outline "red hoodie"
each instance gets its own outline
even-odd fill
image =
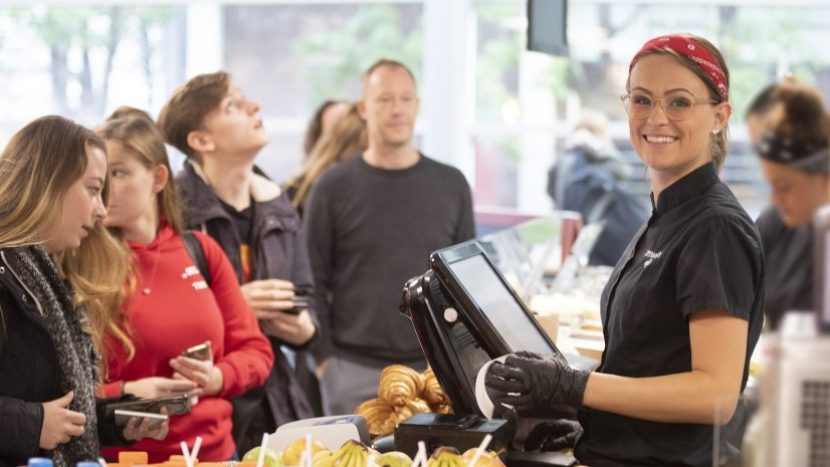
[[[256,318],[244,298],[231,264],[217,243],[209,236],[195,232],[202,245],[213,282],[209,289],[188,253],[181,238],[166,224],[162,224],[157,237],[148,245],[128,241],[135,261],[137,281],[135,292],[126,305],[129,328],[136,350],[135,358],[127,362],[125,349],[112,338],[106,343],[115,351],[108,352],[108,373],[103,395],[110,397],[119,395],[122,383],[152,376],[172,377],[173,371],[168,362],[187,348],[211,340],[215,365],[223,372],[224,387],[218,396],[200,398],[189,414],[171,417],[168,437],[161,441],[145,439],[128,448],[104,450],[106,458],[117,458],[118,452],[123,450],[148,452],[152,463],[164,461],[172,454],[181,454],[180,441],[186,441],[191,448],[196,437],[201,436],[203,441],[198,458],[203,461],[220,461],[230,459],[236,449],[230,432],[232,407],[228,399],[264,383],[273,363],[273,353],[267,338],[260,332]]]

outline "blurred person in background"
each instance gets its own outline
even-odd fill
[[[423,272],[430,252],[473,238],[475,233],[470,188],[460,170],[430,159],[415,148],[412,139],[420,102],[413,73],[403,63],[382,58],[363,74],[363,94],[356,107],[367,126],[368,147],[361,155],[328,168],[315,182],[306,205],[305,217],[321,324],[321,343],[313,349],[318,359],[326,411],[330,414],[352,413],[357,405],[377,395],[379,377],[383,368],[396,362],[420,370],[426,369],[426,362],[410,320],[398,311],[403,283]]]
[[[339,118],[317,144],[304,164],[303,170],[286,185],[290,194],[293,190],[292,202],[302,215],[304,206],[313,185],[324,171],[335,164],[359,156],[366,148],[368,143],[365,122],[358,112],[356,105],[350,104],[345,114]]]
[[[810,86],[789,81],[778,84],[771,96],[773,103],[763,122],[761,136],[755,148],[760,160],[761,170],[771,189],[770,198],[771,206],[760,215],[757,224],[762,236],[766,261],[766,298],[765,311],[769,329],[777,330],[784,314],[789,311],[808,311],[813,309],[813,244],[812,219],[817,210],[830,201],[828,193],[830,173],[830,117],[824,103],[824,99],[818,90]]]
[[[630,171],[621,154],[614,146],[607,134],[607,118],[604,114],[587,109],[566,140],[564,153],[560,155],[548,174],[547,192],[554,202],[557,209],[579,212],[585,224],[600,222],[604,224],[601,232],[590,254],[589,261],[592,265],[615,265],[628,244],[647,217],[648,213],[645,204],[623,186],[621,182],[627,178]]]
[[[308,123],[304,138],[303,147],[303,162],[307,161],[311,154],[315,146],[341,116],[345,115],[351,104],[345,101],[335,100],[326,100],[317,108],[312,117]]]
[[[776,87],[776,83],[768,85],[755,95],[750,103],[745,116],[745,121],[750,143],[754,147],[760,142],[761,136],[764,129],[764,121],[770,110],[774,107],[775,101],[774,96]]]

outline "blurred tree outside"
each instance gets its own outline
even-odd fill
[[[380,58],[388,58],[402,62],[412,70],[419,84],[422,65],[423,28],[420,16],[415,24],[405,25],[399,9],[392,5],[370,4],[359,6],[351,17],[339,28],[310,31],[297,38],[292,48],[290,60],[300,65],[305,64],[311,58],[316,66],[298,66],[299,78],[308,84],[310,104],[314,105],[332,96],[332,90],[340,90],[341,95],[360,95],[359,83],[363,72]]]
[[[158,6],[150,7],[129,7],[120,5],[100,6],[40,6],[28,8],[18,7],[0,9],[0,15],[7,15],[14,19],[20,27],[29,28],[43,45],[48,48],[50,60],[49,69],[54,112],[70,117],[85,120],[99,119],[108,106],[110,83],[115,57],[122,39],[127,35],[136,35],[142,46],[144,79],[152,90],[154,72],[149,66],[152,55],[158,52],[160,45],[150,41],[150,31],[167,23],[174,12],[174,8]],[[80,86],[80,98],[77,105],[73,106],[68,93],[72,86]],[[152,93],[148,93],[147,109],[151,107],[150,97]],[[95,63],[95,54],[103,59]]]

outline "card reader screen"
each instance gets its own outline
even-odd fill
[[[451,270],[473,300],[502,337],[513,352],[523,350],[535,352],[544,356],[551,355],[555,353],[540,331],[534,324],[510,292],[506,285],[500,280],[496,273],[482,255],[476,255],[448,264]]]

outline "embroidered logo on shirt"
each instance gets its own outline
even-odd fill
[[[650,265],[655,259],[659,259],[662,255],[662,251],[656,253],[650,250],[647,250],[644,254],[645,257],[648,258],[644,263],[644,269]]]
[[[193,266],[187,266],[182,274],[182,279],[187,279],[194,276],[200,275],[199,267]],[[192,287],[196,290],[203,290],[208,288],[207,283],[200,277],[196,280],[191,282]]]

